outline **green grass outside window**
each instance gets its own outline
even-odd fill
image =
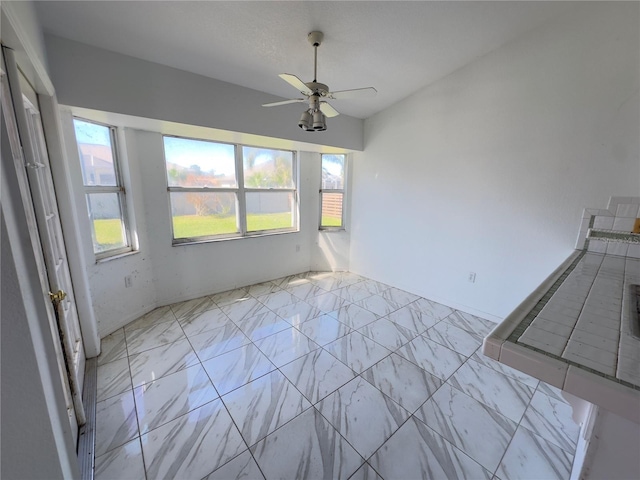
[[[186,215],[173,217],[174,238],[193,238],[233,233],[237,232],[235,215],[229,216],[206,215],[202,216],[194,215]],[[119,219],[99,219],[94,221],[94,225],[97,241],[105,250],[122,245],[122,234],[121,223]],[[247,221],[248,231],[258,231],[291,228],[291,214],[285,211],[284,213],[262,214],[247,214]],[[341,227],[341,218],[338,217],[322,216],[322,227]]]

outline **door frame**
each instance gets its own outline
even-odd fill
[[[79,227],[79,213],[71,192],[71,173],[67,163],[60,112],[54,87],[43,62],[38,56],[37,48],[33,45],[26,29],[22,27],[21,14],[14,2],[2,2],[2,43],[14,51],[18,67],[36,91],[51,168],[65,241],[68,251],[81,253],[84,249]],[[74,288],[75,298],[85,350],[87,359],[100,354],[100,340],[96,319],[93,308],[86,259],[83,255],[67,256]]]
[[[49,299],[44,297],[38,265],[38,253],[32,248],[29,226],[11,154],[3,147],[0,180],[2,223],[6,234],[3,252],[8,251],[17,275],[15,281],[19,294],[3,302],[3,306],[21,312],[19,321],[24,322],[29,333],[28,340],[34,351],[24,353],[32,356],[37,372],[36,377],[29,380],[40,384],[45,400],[44,405],[57,461],[50,465],[50,473],[61,472],[61,478],[79,478],[80,473],[76,448],[73,442],[67,415],[63,388],[55,359],[54,340],[48,320],[48,309],[52,308]],[[81,241],[78,229],[78,212],[71,198],[70,175],[63,143],[59,109],[54,88],[44,61],[44,42],[38,37],[42,34],[32,7],[26,2],[1,2],[0,6],[2,29],[2,43],[16,52],[18,66],[37,91],[54,182],[57,187],[57,198],[61,211],[61,220],[68,249],[81,252]],[[87,357],[97,356],[100,352],[100,341],[92,305],[85,259],[80,255],[74,255],[69,262]],[[5,63],[0,50],[0,66]]]
[[[53,315],[51,303],[44,297],[42,277],[38,264],[37,254],[33,247],[30,230],[17,175],[8,143],[3,141],[0,181],[2,194],[1,211],[9,246],[3,244],[3,249],[10,249],[17,276],[15,280],[21,297],[9,299],[9,304],[21,305],[25,318],[17,317],[17,321],[26,321],[39,375],[30,381],[39,382],[46,400],[45,404],[49,420],[60,468],[64,478],[76,478],[78,474],[77,456],[67,412],[65,396],[56,360],[55,343],[58,339],[53,337],[49,319]],[[7,128],[2,120],[3,130]]]
[[[49,156],[51,172],[56,190],[56,195],[61,222],[63,229],[65,243],[69,252],[83,252],[85,248],[81,235],[78,207],[73,199],[71,184],[71,174],[66,159],[66,152],[62,134],[63,130],[59,105],[55,94],[47,95],[38,93],[38,98],[45,139]],[[96,319],[94,313],[88,277],[88,271],[85,254],[67,255],[71,275],[73,282],[76,305],[85,349],[86,357],[90,358],[98,356],[100,352],[100,340]]]
[[[69,380],[65,382],[77,420],[71,424],[76,441],[78,426],[85,425],[86,419],[82,398],[82,389],[85,371],[85,350],[76,307],[75,296],[55,193],[47,148],[44,138],[44,131],[38,106],[33,104],[35,92],[16,68],[14,51],[3,51],[7,71],[8,87],[13,104],[16,133],[22,148],[15,146],[23,155],[15,163],[21,183],[26,186],[22,189],[26,208],[33,211],[37,226],[30,225],[32,229],[37,229],[38,235],[33,232],[33,237],[39,237],[39,242],[33,242],[45,260],[46,281],[49,288],[42,293],[52,296],[52,292],[64,293],[66,297],[53,302],[55,317],[53,330],[59,333],[64,370]],[[30,199],[27,191],[31,192]]]

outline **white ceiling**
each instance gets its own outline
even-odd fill
[[[325,39],[318,51],[318,80],[337,90],[373,86],[379,91],[376,99],[336,100],[331,103],[342,113],[361,118],[367,118],[570,8],[575,3],[503,1],[494,2],[356,1],[351,2],[299,1],[210,1],[202,2],[180,1],[161,2],[149,1],[45,1],[37,3],[37,11],[45,32],[95,46],[288,98],[299,96],[294,89],[279,78],[277,73],[292,73],[309,82],[313,77],[313,51],[306,38],[309,31],[318,30],[325,32]]]

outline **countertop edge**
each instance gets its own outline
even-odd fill
[[[582,252],[581,250],[574,250],[527,298],[522,302],[500,323],[495,327],[483,341],[483,354],[495,360],[500,361],[500,355],[502,346],[514,330],[570,265]]]
[[[523,302],[484,338],[482,349],[484,355],[541,380],[549,384],[604,408],[636,423],[640,423],[640,391],[631,389],[585,370],[507,340],[518,326],[571,264],[583,251],[574,250]]]

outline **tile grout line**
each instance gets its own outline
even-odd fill
[[[471,356],[469,356],[447,379],[443,381],[442,385],[432,394],[430,398],[433,397],[442,386],[446,384],[451,388],[452,388],[471,399],[481,404],[497,413],[508,420],[512,421],[514,423],[511,419],[493,407],[486,404],[476,399],[448,382],[471,358]],[[492,476],[495,476],[495,472],[497,472],[508,449],[515,435],[525,413],[533,397],[533,393],[524,410],[519,422],[517,424],[513,434],[509,440],[501,458],[497,465],[496,470],[492,472]],[[474,461],[480,465],[477,461],[466,452],[460,448],[456,447],[462,452]],[[437,434],[441,436],[440,434],[424,422],[423,423]],[[419,410],[430,399],[428,399],[417,409]],[[481,347],[480,345],[473,353],[476,353]],[[534,395],[537,388],[537,385],[534,391]],[[497,372],[495,373],[501,374],[501,372]],[[512,379],[516,382],[518,380]],[[518,381],[519,384],[523,382]],[[448,441],[444,436],[443,438]],[[418,420],[423,421],[418,418]],[[526,384],[522,384],[526,386]],[[485,467],[481,465],[483,468]]]
[[[523,425],[522,428],[526,429],[530,432],[535,434],[569,454],[572,458],[572,463],[575,456],[575,452],[577,447],[577,441],[576,444],[576,448],[573,448],[572,451],[567,450],[563,447],[557,444],[553,441],[547,439],[541,435],[535,432]],[[534,395],[534,397],[536,392],[552,400],[556,400],[552,396],[546,393],[539,389],[539,385],[544,382],[540,381],[538,386],[536,388]],[[562,400],[557,400],[568,406],[573,409],[569,403]],[[528,409],[530,405],[526,408]]]
[[[397,351],[411,341],[415,340],[419,336],[423,336],[429,330],[448,318],[457,311],[453,308],[451,313],[442,318],[438,318],[438,321],[422,332],[415,333],[415,336],[408,342],[403,343],[399,348],[392,349],[378,342],[374,339],[363,334],[363,333],[347,324],[340,322],[352,330],[348,332],[329,343],[340,339],[353,332],[357,332],[377,344],[389,350],[389,353],[372,365],[358,373],[354,371],[347,365],[346,365],[338,358],[325,349],[326,344],[322,345],[316,342],[304,333],[300,328],[303,325],[308,322],[328,313],[326,312],[320,311],[319,315],[309,318],[297,325],[292,324],[289,320],[279,316],[275,311],[268,307],[254,296],[250,294],[249,295],[264,306],[271,312],[275,314],[279,318],[285,321],[294,329],[309,340],[317,344],[318,348],[311,351],[280,366],[275,365],[268,356],[266,356],[262,350],[258,346],[255,341],[239,328],[237,323],[226,315],[227,319],[225,325],[229,324],[228,321],[241,331],[245,338],[249,340],[248,344],[239,346],[228,351],[212,357],[209,360],[242,348],[248,345],[255,347],[260,353],[266,357],[269,362],[273,365],[275,369],[260,376],[245,383],[245,385],[265,376],[272,372],[277,371],[283,376],[285,381],[291,384],[291,385],[310,405],[310,407],[304,410],[294,417],[277,428],[273,431],[250,446],[241,434],[242,440],[261,473],[264,477],[264,473],[262,470],[255,457],[251,451],[251,447],[267,438],[274,433],[312,408],[314,409],[316,413],[321,415],[328,423],[345,442],[353,448],[353,446],[331,423],[318,409],[316,405],[334,393],[345,385],[353,380],[357,377],[372,386],[386,398],[390,399],[395,404],[399,405],[402,409],[406,410],[406,408],[401,405],[395,400],[383,392],[377,387],[369,382],[363,375],[363,373],[372,368],[383,361],[388,358],[394,353],[398,354]],[[319,351],[328,353],[342,365],[343,365],[350,369],[355,375],[354,377],[325,395],[314,404],[305,395],[300,388],[295,385],[281,370],[281,368],[306,356]],[[409,414],[407,418],[399,425],[389,437],[385,439],[379,447],[366,459],[360,455],[358,451],[354,449],[363,461],[363,463],[349,476],[352,476],[360,469],[366,466],[381,476],[373,466],[368,462],[376,453],[386,443],[413,417],[422,423],[444,441],[456,448],[454,445],[441,435],[423,422],[419,418],[415,417],[415,412],[407,411]],[[441,383],[435,391],[423,402],[420,405],[416,410],[417,411],[427,402],[431,399],[436,392],[446,383],[452,388],[456,388],[449,384],[448,382],[462,366],[468,362],[471,358],[482,347],[478,347],[468,356],[461,354],[449,346],[440,344],[438,341],[431,340],[443,347],[451,350],[461,356],[465,358],[464,362],[459,366],[448,376],[443,380],[436,376]],[[234,426],[239,432],[241,432],[229,411],[217,388],[209,375],[209,372],[204,368],[203,361],[200,355],[196,352],[190,339],[186,334],[182,325],[178,319],[176,318],[184,335],[184,337],[196,354],[200,365],[204,370],[209,380],[222,403]],[[337,290],[361,283],[367,279],[362,279],[356,282],[341,287],[337,287],[332,290],[320,293],[320,295],[327,293],[331,293],[346,302],[341,307],[352,305],[358,306],[357,303],[342,297],[335,292]],[[376,320],[366,325],[368,325],[381,319],[386,319],[396,325],[400,325],[387,317],[403,308],[411,308],[408,306],[418,300],[414,300],[406,305],[401,305],[396,309],[381,316],[369,310],[365,309],[376,316]],[[125,346],[127,353],[127,361],[129,368],[129,375],[133,391],[133,386],[131,366],[127,339],[126,333],[124,333],[124,327],[122,327],[125,338]],[[525,409],[516,426],[516,431],[521,425],[522,420],[527,410],[530,406],[533,396],[533,394],[529,399],[529,400]],[[489,367],[491,366],[483,365],[495,372],[506,377],[510,380],[522,383],[517,379]],[[135,403],[135,394],[134,396],[134,406],[136,415],[136,419],[138,423],[138,438],[141,443],[141,437],[137,412],[137,407]],[[245,451],[233,457],[223,464],[217,466],[213,473],[235,459]],[[495,471],[497,471],[514,437],[512,436]],[[408,359],[400,355],[402,359],[407,361],[411,364],[432,375],[434,375]],[[306,303],[306,299],[298,297],[285,289],[281,289],[280,291],[286,291],[298,299],[298,301]],[[262,340],[270,336],[276,335],[281,332],[276,332],[257,340]],[[367,298],[378,295],[388,300],[380,294],[375,294],[371,293]],[[478,335],[474,332],[471,332],[464,328],[460,329],[474,335]],[[244,386],[244,384],[230,391],[225,393],[225,395],[235,390]],[[534,395],[538,391],[539,381],[534,390]],[[144,462],[144,454],[143,456],[143,465],[145,469],[145,476],[146,474],[146,466]],[[465,456],[470,458],[467,453],[459,449]],[[270,295],[277,292],[269,292],[263,295]],[[464,392],[459,392],[461,393],[475,400]],[[211,301],[219,308],[220,308],[213,300]],[[479,463],[472,459],[471,459],[474,463]],[[365,325],[360,328],[364,328],[367,326]],[[241,320],[246,319],[243,316]],[[248,294],[248,287],[246,286]],[[493,410],[493,408],[486,406]],[[416,312],[420,313],[422,312],[418,311]],[[414,333],[412,330],[412,336]],[[277,285],[278,288],[281,288]]]
[[[452,388],[456,388],[451,385],[447,383],[450,378],[467,362],[470,357],[466,357],[467,359],[453,372],[444,380],[434,375],[434,377],[442,381],[442,382],[430,396],[423,402],[418,407],[414,412],[410,414],[408,418],[403,423],[389,438],[384,441],[376,451],[380,450],[385,443],[389,441],[392,436],[406,423],[413,417],[415,420],[419,421],[423,424],[433,432],[444,441],[457,449],[472,460],[474,462],[484,468],[481,464],[474,459],[463,450],[461,448],[457,447],[451,442],[438,432],[436,431],[430,426],[419,418],[415,416],[415,412],[421,409],[433,396],[441,389],[443,385],[448,384]],[[474,400],[480,403],[482,403],[466,394],[466,393],[456,389],[456,390]],[[423,370],[423,368],[407,359],[405,359],[419,368]],[[444,320],[443,318],[437,322],[433,326],[428,328],[432,328],[436,325]],[[376,453],[374,452],[370,458]],[[421,337],[421,334],[417,335]],[[444,347],[447,348],[449,347]],[[431,372],[426,372],[429,373]],[[383,393],[385,392],[380,392]]]
[[[570,333],[567,338],[567,342],[560,356],[560,357],[564,358],[563,356],[567,351],[569,342],[571,338],[576,330],[576,327],[585,309],[585,307],[590,296],[596,283],[596,281],[604,263],[604,256],[600,262],[594,276],[584,301],[576,319],[576,323],[574,324]]]
[[[507,445],[493,474],[495,476],[501,465],[508,450],[512,443],[515,436],[516,435],[524,417],[531,404],[531,402],[538,388],[539,383],[535,388],[533,393],[529,399],[528,403],[521,416],[519,421],[517,423],[516,427],[512,436]],[[524,426],[521,428],[525,428]]]
[[[549,396],[543,392],[539,390],[539,385],[543,382],[539,381],[538,385],[534,390],[534,394],[530,399],[524,412],[517,425],[516,429],[505,450],[496,469],[496,471],[492,473],[495,476],[502,463],[511,444],[518,430],[518,429],[522,428],[526,430],[533,435],[534,435],[553,445],[568,454],[571,458],[572,466],[575,459],[575,451],[572,453],[567,451],[563,448],[548,440],[537,433],[530,430],[521,423],[530,407],[534,396],[538,392],[544,395]]]
[[[273,372],[278,371],[282,376],[286,382],[290,383],[293,388],[309,403],[310,407],[305,409],[297,415],[283,424],[278,427],[272,432],[271,432],[264,437],[258,440],[253,444],[249,445],[246,440],[242,434],[242,430],[239,429],[237,425],[235,419],[231,415],[225,402],[220,394],[219,397],[234,425],[238,431],[250,454],[264,478],[266,478],[266,476],[262,470],[262,468],[255,458],[255,456],[251,450],[251,448],[261,441],[265,439],[273,433],[291,422],[310,409],[315,409],[321,416],[321,413],[316,409],[314,404],[304,395],[304,393],[299,390],[296,385],[291,382],[285,374],[281,371],[279,367],[272,362],[256,344],[254,340],[253,340],[248,336],[241,329],[241,331],[249,340],[251,345],[255,347],[275,368],[275,369],[260,376],[255,379],[251,380],[245,384],[238,387],[230,391],[225,393],[225,395],[245,386],[246,385]],[[218,470],[228,463],[234,459],[230,459],[229,462],[225,462],[225,464],[218,466],[212,473]],[[272,309],[267,306],[263,304],[268,310],[275,314],[278,318],[282,318],[277,315]],[[271,335],[269,335],[260,339],[261,340],[270,336],[275,335],[280,332],[276,332]],[[237,328],[237,325],[232,319],[228,318],[228,320],[234,324]],[[283,365],[283,366],[293,362],[299,359],[297,358]],[[216,391],[219,395],[218,389],[213,385]],[[335,432],[343,438],[338,431]],[[290,324],[292,328],[296,327],[292,324]],[[321,345],[318,348],[324,350]],[[213,383],[213,382],[209,376],[209,380]],[[244,346],[237,347],[237,349],[241,348]],[[286,291],[286,289],[282,289],[281,291]],[[307,338],[302,332],[299,332]],[[209,375],[205,368],[205,372]],[[300,299],[301,302],[305,300]],[[306,321],[312,320],[311,318]],[[282,319],[285,321],[287,319]],[[237,350],[234,349],[230,351]],[[228,351],[224,353],[229,353]],[[331,427],[335,430],[333,426]],[[313,352],[308,353],[314,353]],[[295,297],[298,298],[300,297]],[[318,317],[313,317],[316,318]],[[301,322],[304,323],[306,322]],[[214,358],[216,357],[211,357]],[[298,357],[301,358],[303,357]],[[234,457],[235,458],[238,456]]]
[[[128,440],[123,445],[127,443],[136,439],[138,439],[140,443],[140,447],[142,447],[141,443],[141,439],[142,435],[140,432],[140,426],[138,414],[137,409],[137,403],[135,399],[134,388],[132,378],[131,365],[129,360],[131,356],[129,351],[129,347],[127,339],[127,335],[124,325],[122,328],[121,326],[123,333],[123,337],[125,345],[125,357],[123,357],[127,359],[127,367],[129,374],[129,381],[131,386],[131,390],[134,400],[134,412],[136,415],[136,424],[138,428],[138,432],[137,436],[132,439]],[[180,327],[183,333],[185,338],[189,343],[189,344],[196,354],[197,357],[199,361],[200,365],[205,371],[205,372],[209,378],[209,380],[212,384],[212,386],[218,395],[218,398],[222,399],[210,378],[208,374],[208,373],[202,364],[202,360],[193,347],[189,338],[186,334],[182,325],[177,318],[177,317],[173,311],[173,309],[169,305],[169,310],[172,314],[174,318],[172,321],[176,321]],[[154,348],[157,348],[166,345],[170,345],[180,340],[180,339],[174,341],[167,344],[163,344],[158,346],[159,347],[153,347],[143,351],[139,352],[135,355],[143,353]],[[145,471],[145,477],[147,473],[146,464],[146,463],[144,459],[144,454],[142,455],[143,467]],[[227,316],[228,321],[231,321],[237,328],[237,326],[233,320],[232,320]],[[103,455],[114,449],[119,447],[120,446],[116,446],[108,451],[103,453]],[[156,428],[158,428],[175,419],[173,419],[161,425],[156,426]],[[249,339],[250,343],[254,343],[251,339],[247,337]],[[105,399],[104,400],[111,398],[116,395],[112,395],[112,396]],[[176,419],[182,417],[184,415],[179,415],[181,416],[176,417]],[[212,301],[217,307],[217,304],[212,300]],[[128,392],[130,390],[126,390],[124,393]],[[150,326],[154,326],[157,324],[154,324]],[[186,412],[185,415],[189,413],[190,412]],[[141,449],[141,453],[143,453],[142,448]],[[182,318],[186,318],[186,316],[184,317],[180,317]],[[95,444],[94,446],[94,452],[95,450]],[[210,403],[212,402],[208,402],[206,404]],[[231,417],[231,418],[233,422],[233,418]],[[160,322],[163,323],[167,323],[165,322]],[[242,347],[238,347],[236,348],[240,348]],[[235,422],[234,420],[234,424],[235,426]],[[209,296],[204,296],[207,297]],[[261,303],[263,302],[258,302]],[[234,350],[236,349],[231,349]],[[214,358],[216,357],[211,357]],[[118,360],[120,359],[115,359]],[[183,370],[185,369],[180,369]],[[160,379],[155,379],[158,380]],[[224,401],[223,404],[224,406]],[[226,409],[226,404],[225,407]],[[228,409],[227,412],[228,414]],[[244,437],[243,440],[244,442]]]
[[[348,478],[350,478],[364,465],[368,465],[372,468],[368,462],[368,460],[363,457],[356,449],[340,432],[331,422],[330,420],[323,415],[321,411],[317,408],[317,404],[318,404],[336,392],[347,384],[356,379],[356,378],[360,378],[369,384],[370,384],[367,380],[362,377],[361,378],[361,373],[358,373],[345,364],[339,359],[332,354],[327,350],[326,350],[324,345],[319,345],[319,348],[302,356],[292,360],[281,366],[280,367],[276,366],[276,369],[282,374],[286,381],[290,383],[296,391],[298,391],[302,396],[311,405],[310,408],[306,409],[302,412],[282,425],[277,428],[272,432],[270,432],[267,436],[262,439],[259,440],[256,444],[263,440],[267,438],[272,434],[297,418],[301,415],[308,411],[308,410],[313,409],[322,417],[335,432],[338,435],[351,447],[358,456],[362,459],[363,463],[353,472],[351,474]],[[338,387],[326,395],[321,399],[320,399],[314,404],[311,399],[307,398],[303,392],[280,370],[281,368],[294,362],[305,356],[313,353],[317,351],[317,350],[321,350],[327,353],[333,357],[335,359],[342,365],[343,365],[354,373],[355,375],[354,377]],[[319,317],[314,317],[314,318],[306,320],[307,321],[301,323],[301,325],[316,318],[318,318]],[[346,334],[328,343],[330,343],[346,336],[348,334]],[[331,312],[322,312],[320,316],[325,315],[327,315]],[[386,356],[378,362],[376,364],[383,360],[389,356],[394,352],[391,352],[390,354]],[[345,299],[346,303],[349,304],[353,304],[353,302],[351,302]],[[373,384],[372,386],[378,391],[380,391]],[[308,338],[304,333],[300,331],[301,334]],[[353,329],[349,333],[356,331],[357,330]],[[297,330],[298,330],[295,326],[291,326]],[[344,307],[344,305],[343,304],[340,308],[340,309]],[[412,414],[410,414],[408,418],[410,418]],[[256,346],[256,348],[260,348],[257,345]],[[381,392],[379,392],[383,395],[385,394]],[[348,324],[347,327],[351,328]],[[333,291],[329,291],[327,292],[331,292]],[[369,458],[371,458],[372,454]],[[374,469],[374,471],[378,472]],[[396,403],[398,402],[393,401]],[[398,430],[400,427],[399,425]],[[380,477],[382,478],[381,474]]]
[[[143,469],[144,469],[145,479],[149,478],[148,477],[147,472],[147,466],[143,448],[142,443],[142,436],[141,431],[135,392],[134,393],[133,377],[131,369],[131,365],[127,335],[125,328],[123,326],[123,332],[125,340],[125,347],[127,355],[126,357],[129,374],[129,380],[130,380],[132,389],[131,392],[133,399],[134,408],[134,412],[136,416],[136,423],[138,431],[137,439],[140,445],[140,449]],[[171,309],[170,310],[175,318],[175,315]]]
[[[548,357],[556,359],[566,364],[575,366],[583,370],[593,374],[637,391],[640,390],[640,386],[618,378],[614,375],[610,375],[586,366],[580,364],[573,360],[569,360],[536,347],[519,342],[519,338],[527,327],[532,323],[542,309],[541,305],[545,306],[560,287],[569,277],[577,266],[586,255],[599,258],[598,272],[604,260],[605,254],[590,252],[585,247],[569,266],[564,271],[514,330],[509,337],[508,341],[522,345],[526,348],[540,353]],[[589,289],[590,292],[598,274],[595,274]],[[572,329],[572,334],[575,327],[577,320]],[[584,303],[581,311],[584,307]]]
[[[256,464],[261,474],[262,474],[265,479],[266,477],[257,463],[242,433],[235,421],[235,420],[231,415],[227,406],[211,378],[208,372],[204,366],[203,361],[198,353],[193,346],[189,338],[184,331],[184,329],[181,324],[180,326],[186,338],[197,357],[200,365],[203,370],[207,376],[208,379],[218,396],[217,398],[220,402],[223,408],[224,408],[232,423],[238,432],[242,441],[246,445],[247,449],[243,451],[232,457],[222,464],[217,466],[213,471],[208,473],[207,476],[210,475],[238,457],[245,451],[249,451],[249,453]],[[215,399],[196,408],[200,408],[210,403],[213,403],[216,399]],[[228,321],[235,325],[235,323],[225,314]],[[190,411],[179,417],[170,421],[176,420],[176,419],[188,414]],[[216,301],[210,300],[215,304],[217,305]],[[244,335],[244,332],[240,332]],[[229,351],[236,350],[234,349]],[[242,347],[237,348],[243,348]]]
[[[324,418],[331,427],[335,430],[337,435],[338,435],[353,448],[355,452],[359,455],[357,451],[333,426],[321,413],[312,402],[311,400],[307,398],[301,390],[292,382],[289,379],[280,369],[280,368],[293,362],[305,356],[305,355],[292,360],[283,365],[279,367],[273,363],[259,347],[255,343],[251,338],[247,336],[254,347],[258,349],[259,352],[267,358],[267,359],[275,368],[275,369],[251,381],[244,385],[242,385],[231,391],[236,390],[248,384],[273,372],[278,371],[282,376],[286,382],[290,383],[293,388],[309,403],[310,407],[305,409],[297,415],[292,418],[283,424],[279,426],[273,431],[268,434],[264,437],[260,439],[258,439],[255,443],[250,446],[248,444],[237,425],[235,421],[228,411],[226,404],[220,395],[220,398],[223,403],[236,427],[240,433],[243,440],[248,447],[248,451],[249,451],[254,461],[258,467],[262,475],[266,478],[266,476],[262,470],[253,453],[250,448],[254,446],[258,443],[264,440],[277,431],[296,419],[301,415],[310,410],[313,409]],[[327,351],[319,344],[319,348],[312,351],[306,354],[306,356],[318,350]],[[314,316],[312,319],[309,319],[301,323],[305,323],[308,321],[313,320],[313,318],[319,318]],[[267,308],[271,311],[278,316],[275,312],[268,307]],[[298,330],[292,323],[291,326],[292,328],[296,328]],[[222,467],[223,466],[219,466],[214,472]],[[280,332],[276,332],[271,335],[275,335]],[[307,338],[309,338],[301,332],[300,333]],[[262,337],[265,338],[271,336],[270,334],[266,337]],[[306,300],[300,299],[301,302]],[[337,391],[340,387],[333,391]],[[324,397],[325,398],[331,394],[329,394]],[[365,461],[363,457],[360,458],[363,458],[363,462]],[[283,291],[287,291],[284,288]],[[231,319],[229,320],[234,322]],[[232,393],[231,392],[226,393]],[[300,297],[295,297],[298,298]],[[281,318],[283,317],[278,317]],[[241,348],[243,347],[238,347]]]

